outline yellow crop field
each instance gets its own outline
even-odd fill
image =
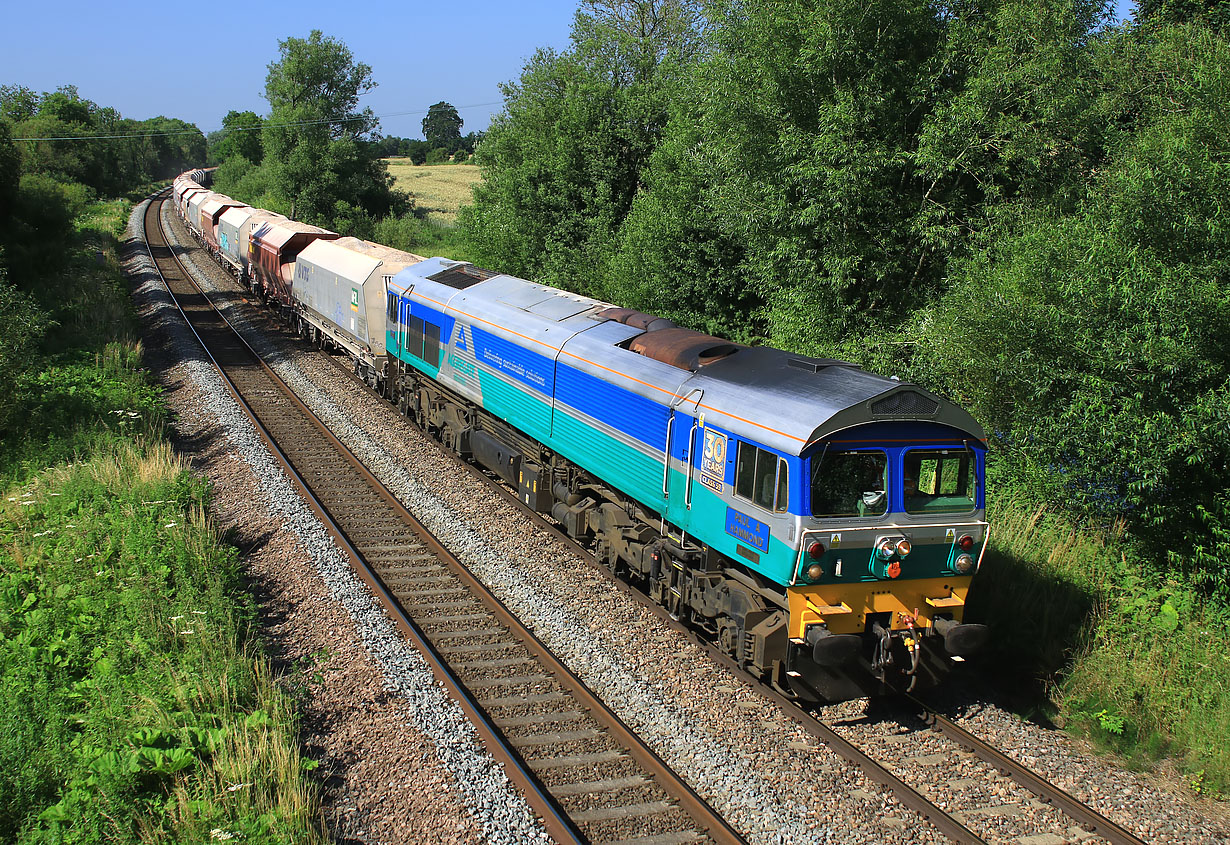
[[[416,207],[427,211],[427,218],[449,224],[455,224],[458,208],[471,202],[471,187],[480,180],[479,167],[468,164],[413,165],[408,158],[387,158],[388,171],[395,178],[395,188],[409,192],[414,198]]]

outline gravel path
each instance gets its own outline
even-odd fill
[[[944,842],[930,826],[811,738],[764,699],[733,678],[687,638],[662,626],[653,614],[616,590],[556,537],[540,529],[423,439],[395,411],[340,374],[330,361],[286,335],[266,335],[238,302],[236,285],[203,255],[196,264],[234,323],[249,326],[248,341],[270,358],[278,371],[383,482],[605,700],[753,842]],[[1064,817],[935,735],[903,720],[849,702],[826,709],[825,719],[843,722],[842,732],[886,765],[910,773],[911,782],[941,804],[963,809],[967,826],[990,841],[1044,845],[1091,840]],[[1024,722],[984,698],[957,701],[948,711],[968,728],[1015,755],[1124,826],[1155,842],[1230,842],[1221,808],[1166,791],[1161,780],[1123,771],[1107,759],[1091,755],[1065,735]]]

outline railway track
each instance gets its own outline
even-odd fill
[[[214,308],[178,260],[161,226],[159,199],[146,209],[145,228],[150,254],[184,316],[233,393],[314,510],[405,634],[415,641],[434,671],[473,721],[488,749],[504,766],[556,841],[648,845],[698,842],[737,843],[744,840],[559,661],[466,568],[407,511],[268,368]]]
[[[841,724],[831,725],[745,674],[730,660],[711,644],[672,620],[666,612],[638,591],[615,578],[608,568],[560,531],[548,520],[526,507],[511,491],[479,469],[457,458],[441,447],[443,452],[506,499],[539,525],[552,531],[592,566],[600,570],[622,590],[656,614],[663,622],[688,636],[733,673],[743,678],[756,693],[772,700],[808,732],[865,773],[872,780],[890,790],[901,803],[911,808],[952,841],[978,843],[986,841],[966,825],[965,820],[982,811],[972,807],[962,811],[942,808],[922,790],[915,787],[842,735]],[[1108,842],[1140,844],[1139,839],[1062,790],[929,708],[919,700],[911,699],[904,704],[921,712],[923,721],[958,746],[981,760],[991,771],[987,777],[1007,776],[1035,795],[1038,801],[1054,806],[1086,832],[1078,838],[1097,836]],[[340,372],[351,378],[373,397],[380,399],[338,359],[330,357]],[[464,641],[459,641],[458,650],[464,649]]]
[[[470,464],[461,462],[534,521],[555,532],[592,566],[600,570],[626,593],[671,626],[708,651],[713,658],[743,680],[753,691],[775,703],[811,735],[822,742],[844,760],[857,767],[873,781],[891,791],[900,802],[916,812],[952,841],[959,843],[985,843],[965,824],[964,817],[978,811],[971,808],[964,813],[945,809],[843,735],[839,729],[744,671],[721,650],[689,628],[672,619],[668,611],[620,579],[604,564],[547,520],[524,505],[517,496],[498,481]],[[931,708],[919,698],[907,695],[902,701],[920,714],[923,721],[958,747],[972,754],[1000,775],[1009,778],[1034,795],[1037,800],[1055,807],[1085,831],[1115,845],[1146,845],[1139,838],[1068,793]]]

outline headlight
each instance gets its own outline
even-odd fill
[[[896,543],[896,551],[899,556],[903,558],[909,555],[912,548],[911,542],[907,539],[902,539]]]
[[[970,554],[961,554],[954,560],[954,569],[959,573],[964,575],[972,572],[975,567],[975,560]]]
[[[892,539],[883,539],[877,547],[877,553],[882,560],[889,560],[897,550],[897,543]]]

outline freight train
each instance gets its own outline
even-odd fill
[[[982,648],[988,629],[963,621],[966,597],[986,550],[985,489],[986,435],[961,407],[911,384],[873,374],[846,362],[739,344],[677,326],[664,319],[446,258],[426,258],[336,234],[240,203],[202,187],[200,171],[179,176],[172,189],[179,214],[215,257],[305,336],[352,358],[355,372],[447,448],[498,475],[531,508],[552,518],[570,535],[680,619],[705,634],[748,672],[804,701],[828,702],[924,688],[941,682],[953,665]]]

